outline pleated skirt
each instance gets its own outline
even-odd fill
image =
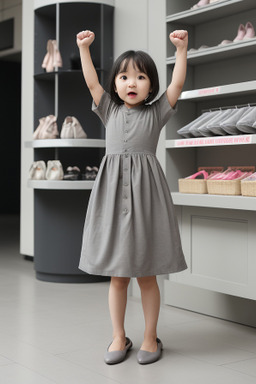
[[[154,154],[141,152],[143,153],[118,153],[105,155],[101,163],[98,174],[93,187],[88,206],[84,228],[81,255],[79,266],[80,269],[90,274],[121,277],[138,277],[149,276],[179,272],[187,268],[182,249],[179,230],[172,200],[165,176],[159,162]]]

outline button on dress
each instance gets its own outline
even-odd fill
[[[124,105],[118,105],[112,101],[108,93],[104,92],[98,106],[93,103],[92,109],[100,118],[106,128],[106,153],[102,160],[91,194],[87,210],[84,229],[81,256],[79,265],[80,269],[90,274],[121,277],[137,277],[150,276],[178,272],[187,268],[181,245],[179,230],[170,193],[164,173],[156,157],[156,149],[161,129],[175,112],[171,107],[168,101],[166,92],[156,101],[151,104],[128,108]]]

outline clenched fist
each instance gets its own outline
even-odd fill
[[[82,31],[77,34],[77,44],[79,48],[85,47],[89,47],[93,42],[95,38],[95,34],[91,31],[87,30],[83,31]]]
[[[185,30],[176,30],[169,34],[169,36],[170,40],[176,48],[187,48],[188,42],[188,32]]]

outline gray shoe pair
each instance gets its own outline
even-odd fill
[[[118,351],[108,351],[109,348],[111,344],[109,346],[105,354],[104,359],[105,363],[111,365],[120,363],[125,360],[128,351],[132,348],[132,344],[131,340],[127,337],[126,338],[126,345],[124,350]],[[157,351],[155,352],[150,352],[142,350],[140,350],[137,354],[137,359],[138,363],[142,365],[154,363],[154,362],[158,361],[161,356],[163,347],[162,341],[158,338],[156,339],[157,343]]]
[[[157,351],[155,352],[150,352],[142,350],[139,350],[138,354],[137,355],[137,359],[138,363],[143,365],[148,364],[154,363],[154,362],[158,361],[161,356],[163,347],[163,345],[160,339],[158,338],[156,339],[157,343]]]
[[[104,357],[104,359],[105,363],[110,365],[117,364],[123,361],[124,361],[128,351],[131,349],[132,345],[133,345],[131,340],[127,337],[126,338],[126,345],[124,350],[118,351],[110,351],[108,350],[111,344],[109,345]]]

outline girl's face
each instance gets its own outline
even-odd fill
[[[130,61],[125,71],[118,73],[115,79],[115,90],[120,98],[120,99],[124,101],[124,105],[128,108],[132,108],[137,106],[143,103],[148,96],[151,91],[151,83],[149,77],[145,73],[141,72],[136,68],[131,60]]]

